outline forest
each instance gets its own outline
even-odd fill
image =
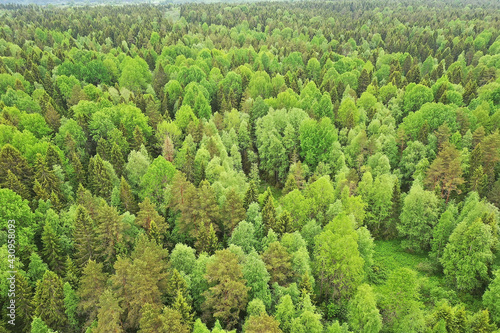
[[[152,4],[87,6],[0,5],[0,333],[343,333],[356,332],[445,333],[500,332],[500,2],[493,0],[390,0],[343,0],[280,2]]]

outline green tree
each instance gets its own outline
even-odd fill
[[[416,184],[411,189],[409,193],[405,198],[400,218],[400,222],[397,227],[400,235],[407,238],[402,243],[402,247],[415,251],[421,251],[429,249],[432,236],[433,229],[437,223],[439,214],[439,202],[433,192],[423,190],[420,185]]]
[[[63,286],[61,278],[51,271],[47,270],[44,275],[42,280],[38,281],[37,283],[35,295],[33,301],[35,310],[34,312],[34,316],[39,318],[45,322],[48,326],[57,330],[64,328],[67,322],[67,318],[65,313],[64,298]]]
[[[340,214],[324,228],[323,232],[315,237],[314,259],[315,257],[315,270],[318,276],[317,281],[319,289],[319,296],[323,299],[344,300],[353,294],[363,277],[363,270],[364,262],[359,253],[357,239],[357,234],[354,229],[351,220],[344,214]]]
[[[63,286],[64,296],[65,312],[68,319],[68,323],[72,330],[77,330],[79,326],[78,305],[79,299],[76,293],[68,282],[65,282]]]
[[[205,277],[208,283],[212,285],[204,294],[205,300],[202,306],[206,314],[225,323],[226,329],[230,329],[238,323],[240,313],[245,310],[248,300],[248,294],[249,288],[245,286],[245,282],[241,266],[238,262],[238,257],[228,249],[216,251],[214,259],[208,263]]]
[[[363,332],[378,333],[382,328],[382,318],[377,307],[375,296],[372,288],[367,284],[361,284],[358,288],[356,293],[349,302],[348,309],[349,326],[356,332]]]
[[[492,236],[491,226],[486,224],[479,218],[472,222],[465,220],[459,223],[451,235],[445,249],[442,257],[440,261],[442,265],[446,280],[457,289],[470,292],[483,286],[488,277],[488,270],[493,258],[493,255],[491,250],[493,241]]]
[[[442,198],[446,198],[446,203],[450,199],[451,192],[455,191],[459,195],[461,192],[460,187],[464,182],[462,175],[462,169],[460,163],[460,155],[458,150],[451,144],[445,144],[443,148],[439,153],[436,158],[430,166],[427,172],[426,184],[435,189],[437,185],[441,189],[440,193]]]
[[[62,251],[59,237],[56,234],[51,225],[50,221],[46,221],[42,234],[43,253],[44,261],[48,264],[50,269],[56,273],[61,274],[64,268],[64,264],[62,255]]]
[[[117,333],[124,332],[121,326],[121,322],[120,318],[123,311],[119,306],[119,302],[113,294],[111,290],[107,289],[100,295],[99,300],[97,316],[98,322],[95,332],[98,333],[110,332]]]
[[[93,260],[89,260],[82,272],[82,276],[80,280],[80,284],[77,293],[80,300],[78,307],[86,319],[86,323],[89,324],[93,322],[97,318],[99,299],[100,296],[105,290],[107,278],[103,271],[103,263],[97,263]]]
[[[152,76],[148,65],[145,60],[144,60],[138,56],[134,58],[128,57],[124,59],[121,65],[121,75],[119,79],[120,86],[126,87],[135,92],[139,92],[145,89],[149,83],[151,83]]]
[[[250,288],[248,294],[250,299],[260,299],[267,308],[269,309],[271,305],[271,295],[268,284],[270,280],[270,275],[267,270],[264,262],[255,251],[254,251],[247,255],[243,264],[243,278],[247,281],[246,285]]]
[[[244,220],[246,216],[246,212],[243,206],[243,202],[240,196],[233,187],[226,193],[226,199],[222,205],[221,216],[226,236],[230,236],[236,226],[240,221]]]
[[[499,303],[500,295],[500,271],[497,269],[494,273],[494,279],[490,283],[482,298],[484,306],[489,310],[491,317],[495,323],[500,324],[500,301]]]
[[[266,265],[267,270],[271,276],[270,284],[277,283],[282,286],[286,286],[290,283],[294,273],[292,269],[292,258],[285,248],[278,242],[272,242],[262,255],[262,259]]]
[[[76,265],[81,269],[86,265],[88,261],[93,259],[96,255],[97,244],[96,243],[96,230],[94,222],[88,213],[88,212],[83,206],[79,205],[76,210],[75,219],[75,227],[73,236],[74,238],[75,255],[74,256]]]
[[[246,322],[244,326],[245,328],[245,332],[250,333],[280,333],[284,332],[279,328],[279,322],[275,320],[272,316],[270,316],[264,313],[257,316],[250,316]]]

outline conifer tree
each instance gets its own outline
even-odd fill
[[[123,225],[118,212],[115,207],[107,205],[103,200],[99,208],[96,221],[97,223],[96,237],[97,245],[96,251],[104,264],[106,265],[106,269],[110,269],[115,261],[118,249],[121,244],[123,236]]]
[[[15,299],[16,303],[16,326],[19,327],[20,331],[27,331],[31,323],[33,314],[33,306],[32,299],[33,295],[31,286],[29,285],[28,280],[25,275],[18,273],[15,274],[16,280],[16,295]]]
[[[81,269],[86,266],[88,261],[94,259],[96,255],[96,250],[97,246],[96,241],[96,232],[94,222],[88,213],[88,212],[83,206],[79,205],[76,210],[74,237],[75,254],[74,256],[76,265]]]
[[[106,285],[107,278],[103,271],[103,263],[97,263],[93,260],[89,260],[83,271],[82,276],[80,279],[80,285],[77,291],[77,294],[80,299],[79,306],[78,304],[79,309],[85,317],[88,325],[96,319],[100,295],[104,292]]]
[[[38,193],[36,198],[45,200],[49,198],[53,191],[59,199],[60,195],[60,181],[55,174],[53,170],[47,166],[47,164],[41,154],[37,154],[36,158],[35,167],[35,171],[34,178],[38,184],[38,186],[35,182],[36,187],[40,194],[47,198],[39,197]],[[40,191],[41,188],[44,191]]]
[[[120,333],[124,331],[121,325],[121,321],[120,317],[124,310],[120,308],[118,299],[114,296],[111,290],[107,289],[100,295],[99,300],[99,309],[97,315],[98,323],[96,329],[92,332],[99,333]]]
[[[163,238],[163,236],[168,229],[168,225],[163,217],[159,215],[155,208],[155,205],[151,202],[148,196],[143,202],[139,204],[139,208],[140,208],[135,221],[136,224],[144,229],[148,235],[150,235],[152,223],[154,222],[156,230],[155,232]]]
[[[7,170],[7,173],[6,180],[0,185],[4,188],[8,188],[20,195],[23,199],[25,199],[29,200],[30,198],[30,193],[26,186],[22,183],[16,175],[9,170]]]
[[[94,161],[89,163],[89,170],[88,174],[92,190],[94,195],[99,196],[109,201],[113,187],[111,179],[109,172],[105,166],[103,161],[99,154],[90,159]],[[91,171],[90,168],[91,164],[93,169]]]
[[[123,176],[121,177],[119,193],[120,191],[120,200],[124,211],[127,212],[127,211],[133,214],[137,213],[138,209],[138,206],[135,199],[130,186]]]
[[[50,269],[56,273],[61,274],[64,270],[64,264],[61,247],[60,240],[51,226],[49,221],[47,221],[43,229],[42,236],[43,251],[42,252],[44,261],[48,264]]]
[[[181,320],[183,324],[189,327],[192,327],[194,322],[194,313],[192,312],[192,308],[189,304],[182,292],[182,291],[178,290],[176,299],[174,301],[172,305],[173,309],[178,311],[181,315],[182,320]]]
[[[109,160],[117,176],[120,177],[122,176],[125,163],[122,152],[120,148],[116,142],[113,142],[110,154]]]
[[[257,202],[258,200],[258,192],[257,187],[254,181],[252,180],[251,180],[248,187],[243,201],[243,205],[244,209],[248,209],[249,205],[253,202]]]
[[[224,233],[228,238],[238,223],[243,220],[246,216],[246,212],[243,206],[243,202],[238,194],[233,187],[227,192],[226,199],[222,207],[221,215],[224,228]]]
[[[65,311],[68,319],[68,323],[72,330],[75,331],[79,328],[78,311],[78,305],[79,299],[72,287],[68,282],[65,282],[63,286],[64,295]]]
[[[274,205],[274,200],[269,190],[268,191],[268,195],[264,205],[264,207],[262,211],[262,218],[264,225],[267,231],[268,230],[274,228],[276,228],[277,219],[276,215],[276,211]]]
[[[145,145],[144,137],[142,131],[137,124],[133,132],[133,138],[131,144],[132,151],[133,150],[139,151],[140,150],[142,145]]]
[[[7,178],[7,173],[9,169],[26,187],[31,188],[31,179],[32,171],[25,157],[15,148],[11,145],[7,143],[2,148],[0,151],[0,184],[4,184]]]
[[[44,275],[42,280],[37,282],[36,290],[33,302],[35,310],[34,312],[34,316],[38,317],[42,320],[51,328],[57,330],[62,330],[65,326],[67,322],[67,318],[65,313],[64,298],[63,286],[61,278],[51,271],[47,270]]]
[[[294,175],[290,173],[288,176],[283,189],[282,193],[285,195],[293,191],[293,190],[298,189],[296,181]]]

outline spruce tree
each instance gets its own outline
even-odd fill
[[[276,224],[277,220],[275,207],[274,204],[274,200],[269,190],[268,191],[268,195],[262,211],[262,218],[266,231],[270,229],[276,228]]]
[[[16,326],[19,327],[19,331],[23,332],[28,330],[30,326],[32,320],[33,312],[33,306],[32,299],[33,295],[31,286],[29,285],[28,280],[25,275],[18,273],[15,274],[16,280],[16,295],[15,299],[16,303]]]
[[[153,202],[147,197],[143,202],[139,204],[139,212],[137,213],[137,217],[135,221],[136,224],[144,229],[148,235],[150,235],[152,222],[154,221],[156,230],[155,232],[163,237],[169,226],[164,217],[160,216],[156,210]]]
[[[61,246],[60,242],[60,238],[56,234],[49,221],[47,221],[44,226],[42,234],[42,238],[43,250],[42,252],[44,261],[48,264],[50,269],[60,275],[64,270],[64,263],[63,259]]]
[[[42,280],[38,281],[33,302],[35,307],[34,316],[38,317],[46,323],[51,328],[55,330],[63,330],[67,322],[67,318],[65,313],[64,296],[62,280],[58,275],[48,269],[44,275]]]
[[[109,205],[103,201],[99,207],[96,221],[97,223],[97,231],[96,235],[97,245],[96,251],[101,260],[106,266],[107,271],[111,269],[116,259],[117,251],[122,242],[123,234],[123,225],[119,214],[115,207]]]
[[[117,176],[120,177],[122,176],[125,163],[122,152],[120,148],[116,142],[113,142],[110,154],[110,156],[109,160]]]
[[[32,171],[25,157],[15,148],[11,145],[7,143],[2,148],[0,151],[0,184],[4,184],[7,178],[8,169],[19,179],[23,185],[31,189],[31,179]]]
[[[69,327],[74,331],[78,330],[79,324],[78,316],[79,318],[78,309],[78,305],[79,299],[74,290],[68,282],[65,282],[63,286],[64,296],[65,312],[67,316],[68,320]]]
[[[76,265],[81,269],[86,266],[88,261],[94,259],[96,255],[97,246],[96,241],[96,232],[94,222],[88,213],[88,212],[83,206],[79,205],[76,210],[74,237],[74,242],[75,252],[74,256]]]
[[[252,180],[251,180],[248,187],[244,198],[243,205],[244,209],[248,209],[249,205],[253,202],[257,202],[258,200],[258,192],[257,187],[254,181]]]
[[[123,176],[121,177],[119,193],[120,191],[120,199],[123,211],[127,212],[127,211],[133,214],[137,213],[138,209],[138,206],[135,199],[130,186]]]
[[[24,199],[30,200],[30,193],[26,186],[22,183],[16,175],[9,170],[8,169],[7,172],[6,180],[0,185],[3,186],[1,187],[10,189],[18,194]]]

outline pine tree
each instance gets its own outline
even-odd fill
[[[35,167],[35,173],[34,178],[38,185],[36,186],[37,190],[40,194],[45,198],[39,197],[37,193],[37,199],[41,199],[45,200],[49,198],[51,193],[54,192],[59,199],[60,195],[60,181],[55,174],[53,170],[48,167],[42,155],[37,154],[36,158]],[[38,190],[42,189],[43,191]]]
[[[79,309],[85,317],[88,325],[96,319],[98,310],[99,297],[105,290],[107,278],[103,271],[103,263],[97,263],[93,260],[89,260],[83,271],[80,281],[80,285],[77,291],[77,294],[80,299],[79,305]]]
[[[228,238],[238,223],[243,220],[246,216],[246,212],[243,206],[243,202],[238,194],[233,187],[227,192],[226,199],[222,207],[221,215],[224,228],[224,233]]]
[[[136,202],[130,186],[123,176],[121,178],[119,192],[120,190],[120,198],[123,210],[123,211],[127,212],[127,211],[133,214],[137,213],[138,209],[138,206]]]
[[[44,261],[48,264],[50,269],[56,273],[60,274],[64,271],[64,267],[60,239],[56,234],[49,222],[47,221],[43,229],[42,236],[43,251],[42,252]]]
[[[113,294],[111,290],[107,289],[100,295],[99,300],[99,309],[97,314],[98,322],[97,328],[92,332],[99,333],[120,333],[124,331],[121,325],[121,321],[120,317],[123,312],[119,305],[119,301]]]
[[[88,261],[94,259],[96,255],[97,244],[96,243],[96,232],[94,222],[88,213],[88,212],[83,206],[79,205],[76,210],[74,237],[75,256],[75,264],[81,269],[86,266]]]
[[[46,323],[51,328],[58,330],[63,330],[67,322],[67,318],[65,313],[64,298],[63,286],[61,278],[51,271],[47,270],[44,275],[42,280],[38,281],[33,302],[35,307],[34,316],[38,317]]]
[[[54,165],[62,165],[62,162],[60,157],[58,153],[54,147],[54,145],[50,144],[47,150],[46,156],[45,159],[47,166],[51,169],[52,169]]]
[[[139,208],[140,208],[135,221],[136,224],[144,229],[148,235],[150,235],[152,222],[154,221],[157,230],[156,231],[162,238],[165,233],[168,229],[168,224],[163,217],[159,215],[155,208],[155,205],[151,202],[148,196],[143,202],[139,204]]]
[[[151,304],[147,303],[141,308],[141,318],[139,324],[140,329],[139,329],[138,333],[156,333],[160,332],[163,333],[163,324],[162,319],[160,316],[160,309],[157,307],[153,307]]]
[[[70,157],[70,162],[75,174],[75,179],[74,177],[75,183],[76,185],[80,184],[84,184],[86,179],[85,175],[85,171],[81,162],[80,159],[75,152],[71,152]]]
[[[161,318],[163,324],[161,332],[172,332],[185,333],[189,333],[189,327],[183,323],[183,318],[181,313],[177,310],[173,309],[169,307],[165,307],[163,312],[160,318]]]
[[[257,187],[254,181],[252,180],[251,180],[247,189],[243,202],[243,206],[245,210],[248,209],[249,205],[253,202],[257,202],[258,200],[258,192]]]
[[[357,92],[358,96],[362,96],[361,95],[366,89],[371,82],[371,80],[370,75],[366,69],[363,69],[358,80],[358,87]]]

